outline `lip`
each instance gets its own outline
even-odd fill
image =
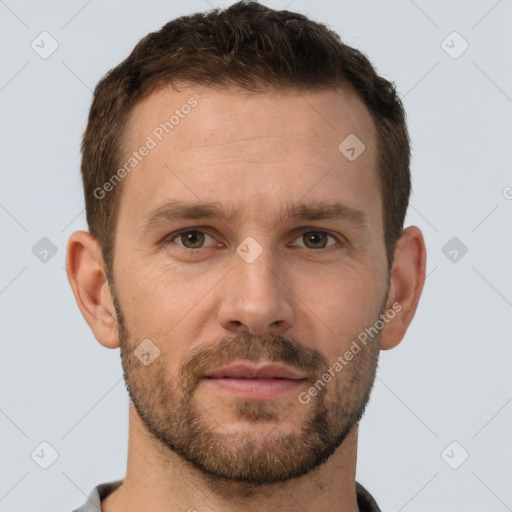
[[[255,379],[278,379],[301,380],[306,379],[307,375],[302,374],[287,366],[277,363],[266,363],[258,367],[245,363],[237,363],[231,365],[219,368],[209,373],[206,377],[215,379],[222,378]]]
[[[282,395],[292,391],[303,385],[308,377],[291,368],[277,363],[267,363],[258,367],[245,363],[239,363],[216,369],[204,378],[205,382],[214,386],[217,390],[229,393],[241,399],[258,401],[275,399]]]

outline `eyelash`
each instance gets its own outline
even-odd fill
[[[334,239],[337,243],[326,247],[314,249],[300,246],[298,247],[305,249],[309,249],[312,251],[327,251],[339,245],[343,245],[343,243],[338,236],[335,235],[330,232],[316,228],[308,228],[298,234],[295,240],[306,233],[312,232],[315,233],[322,233]],[[204,230],[197,228],[186,228],[176,232],[175,232],[167,236],[163,241],[164,246],[168,245],[181,235],[185,233],[196,232],[200,232],[214,239],[216,238]],[[190,254],[196,254],[203,251],[209,247],[189,248],[179,244],[175,244],[182,250]]]

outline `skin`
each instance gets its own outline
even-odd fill
[[[376,170],[375,127],[367,107],[350,90],[253,94],[238,90],[184,87],[179,90],[167,88],[156,91],[135,106],[128,128],[132,149],[140,148],[154,129],[192,96],[199,102],[123,181],[112,280],[110,284],[97,241],[88,232],[78,231],[70,236],[66,263],[70,283],[81,312],[101,345],[120,349],[130,396],[128,470],[123,485],[101,502],[105,512],[197,510],[201,511],[278,510],[357,511],[355,484],[358,425],[374,381],[379,351],[394,348],[403,338],[417,308],[425,277],[426,250],[421,231],[413,225],[405,229],[397,245],[390,276],[385,253],[380,185]],[[234,397],[200,378],[202,371],[212,370],[227,360],[280,361],[308,376],[298,388],[272,400],[254,401]],[[216,204],[239,211],[232,219],[209,218],[167,221],[145,232],[144,218],[169,200]],[[402,308],[307,404],[298,401],[298,392],[308,390],[364,330],[396,303]],[[285,219],[282,214],[291,204],[324,204],[340,202],[366,215],[364,225],[345,219]],[[337,147],[352,132],[367,146],[355,161],[349,161]],[[146,338],[161,351],[148,367],[135,357],[134,350]],[[235,250],[249,235],[258,243],[262,253],[249,264]],[[184,228],[210,236],[193,235],[205,244],[192,254],[176,231]],[[323,450],[325,461],[306,458]],[[314,243],[303,234],[313,232]],[[324,442],[314,443],[319,432]]]

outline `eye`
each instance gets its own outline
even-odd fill
[[[217,241],[212,237],[203,231],[197,230],[190,230],[188,231],[183,231],[175,236],[171,237],[169,240],[188,249],[198,249],[204,247],[207,240],[208,239],[215,243]]]
[[[179,246],[192,251],[201,249],[207,247],[214,247],[216,244],[220,249],[223,245],[210,235],[203,231],[195,229],[191,230],[184,230],[167,238],[167,243],[172,242]],[[325,249],[330,247],[339,243],[336,237],[324,231],[316,230],[311,230],[302,233],[296,240],[296,245],[310,249]]]
[[[301,240],[302,244],[298,246],[314,249],[323,249],[329,247],[333,245],[337,242],[336,238],[328,233],[323,231],[307,231],[302,234],[297,240]],[[328,238],[334,239],[334,243],[328,244]]]

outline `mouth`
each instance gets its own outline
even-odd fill
[[[251,400],[273,400],[302,386],[308,380],[306,375],[284,365],[273,363],[268,363],[258,367],[244,363],[239,363],[214,370],[204,377],[205,382],[215,387],[219,391],[230,394],[242,399]]]

